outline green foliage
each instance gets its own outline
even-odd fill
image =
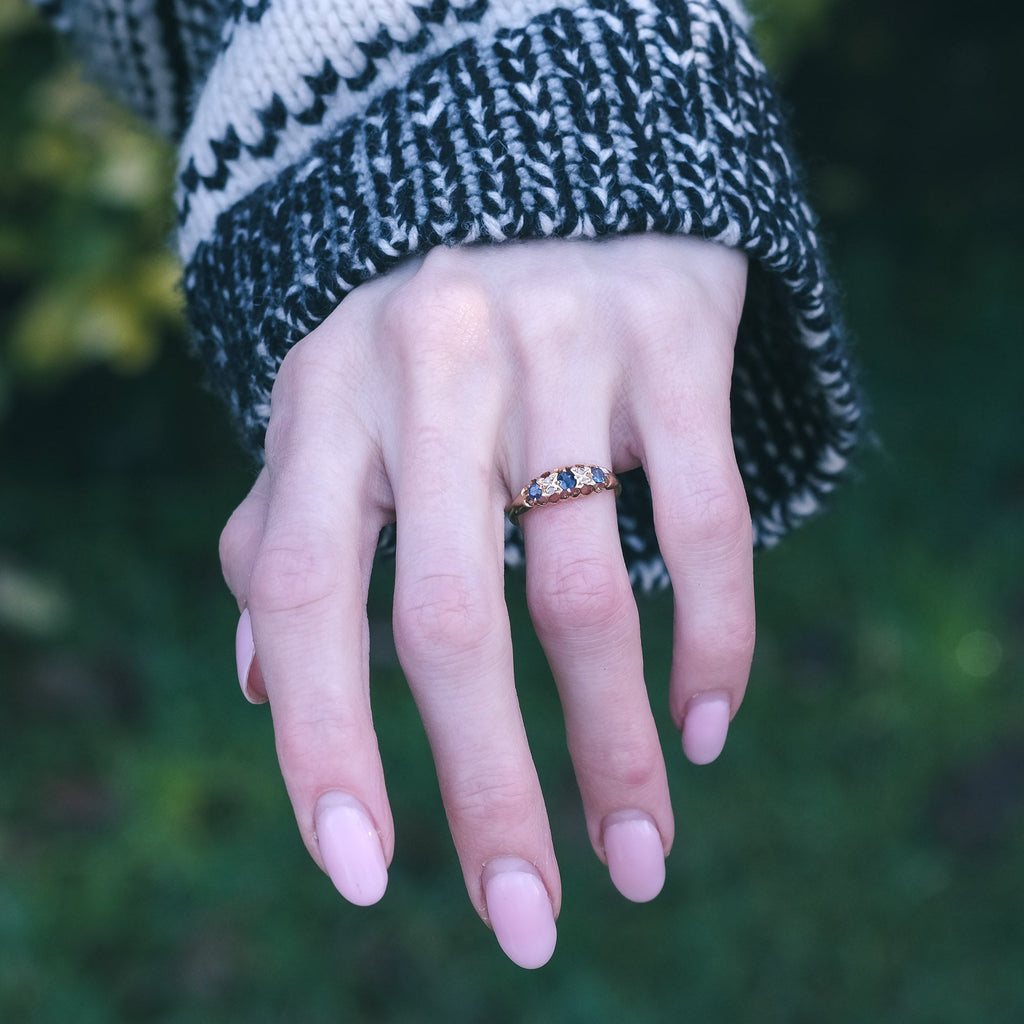
[[[754,31],[763,58],[768,66],[778,73],[784,74],[795,60],[813,43],[820,39],[829,16],[837,5],[838,0],[748,0],[746,7],[754,17]]]
[[[132,373],[150,365],[162,335],[179,324],[179,300],[175,290],[177,267],[164,243],[170,227],[169,191],[172,169],[170,152],[65,62],[51,32],[15,0],[0,0],[0,91],[19,100],[0,107],[0,131],[4,155],[0,172],[0,378],[66,375],[86,363],[104,363]]]

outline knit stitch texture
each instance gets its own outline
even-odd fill
[[[47,7],[106,81],[165,132],[181,139],[177,241],[195,344],[254,452],[261,449],[276,371],[289,348],[316,327],[352,289],[406,258],[432,248],[544,237],[593,238],[637,232],[685,233],[740,248],[750,257],[748,292],[737,344],[732,396],[734,445],[752,513],[756,547],[766,547],[818,509],[843,473],[858,435],[860,406],[832,291],[765,70],[752,49],[738,0],[364,0],[344,5],[326,0],[48,0]],[[668,583],[653,534],[649,489],[640,472],[624,475],[619,511],[624,550],[633,583],[649,589]],[[510,565],[522,560],[518,532],[510,527],[505,550]]]

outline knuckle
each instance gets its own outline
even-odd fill
[[[590,790],[596,792],[648,792],[664,783],[664,760],[653,727],[641,727],[624,713],[617,718],[614,738],[577,755],[574,750],[574,759],[578,763],[580,773]]]
[[[723,670],[734,673],[744,673],[744,678],[736,683],[743,683],[754,653],[756,629],[753,616],[734,609],[724,609],[716,618],[713,625],[706,626],[688,642],[687,659],[695,676],[699,678],[711,678],[722,675]]]
[[[623,291],[623,300],[637,319],[652,316],[677,324],[680,317],[692,325],[727,325],[734,330],[740,314],[745,284],[745,259],[719,246],[703,248],[699,266],[684,269],[674,260],[646,260],[637,266],[629,281],[629,287]]]
[[[688,544],[701,546],[706,550],[725,551],[729,552],[752,544],[752,524],[745,493],[741,481],[725,479],[718,474],[695,474],[689,488],[677,491],[655,505],[656,529],[660,537],[668,538],[685,536]]]
[[[698,320],[700,312],[701,293],[687,276],[680,274],[669,266],[644,264],[643,274],[635,274],[631,277],[628,288],[621,289],[620,300],[623,304],[621,314],[635,336],[643,343],[649,345],[652,340],[677,337],[686,333],[690,325]]]
[[[488,770],[471,773],[464,784],[446,794],[446,810],[454,830],[462,832],[471,831],[479,835],[499,831],[503,834],[513,834],[536,818],[538,811],[536,793],[525,778],[503,771]]]
[[[688,276],[680,273],[668,264],[648,262],[644,264],[642,273],[634,274],[623,294],[623,298],[635,316],[642,317],[666,308],[687,308],[692,306],[695,291]]]
[[[414,376],[426,371],[448,375],[460,373],[481,362],[489,365],[494,356],[491,343],[491,328],[494,314],[493,300],[485,284],[471,273],[460,254],[446,250],[436,250],[427,256],[419,272],[392,292],[382,314],[385,337],[400,349],[399,354]]]
[[[241,562],[251,534],[250,519],[243,506],[239,506],[231,515],[221,532],[218,544],[218,551],[221,568],[225,576],[229,577]]]
[[[621,298],[623,304],[619,313],[631,342],[631,357],[650,391],[648,398],[659,409],[673,409],[681,400],[687,403],[699,402],[705,387],[694,387],[694,372],[713,373],[716,384],[727,385],[731,375],[739,312],[734,301],[723,293],[723,288],[674,271],[669,267],[658,267],[631,281]]]
[[[324,710],[315,717],[301,718],[291,717],[275,720],[275,744],[281,769],[286,778],[307,780],[322,774],[326,763],[325,751],[342,752],[350,759],[365,745],[363,731],[352,716]]]
[[[290,347],[283,358],[277,372],[272,391],[272,401],[282,402],[286,400],[291,394],[307,387],[309,382],[322,382],[328,374],[332,372],[332,352],[344,351],[344,346],[326,345],[321,336],[313,334],[303,338]]]
[[[439,573],[420,577],[414,582],[397,588],[394,609],[394,634],[400,655],[410,656],[418,660],[447,661],[456,658],[459,653],[479,651],[487,646],[495,635],[500,619],[478,589],[472,586],[466,578],[452,573]]]
[[[532,615],[540,628],[556,635],[568,633],[583,627],[590,629],[615,626],[626,618],[632,606],[632,598],[627,579],[606,556],[575,559],[559,564],[541,574],[528,575],[528,599]]]
[[[721,642],[724,648],[724,654],[731,663],[749,666],[753,658],[756,638],[756,628],[754,615],[731,616],[726,615],[720,629]]]
[[[326,536],[318,531],[308,528],[302,532],[294,531],[285,537],[273,538],[264,542],[257,554],[250,579],[250,604],[262,611],[272,613],[294,612],[320,603],[336,592],[339,581],[339,568],[336,554]]]
[[[294,379],[303,377],[310,369],[312,364],[317,361],[317,351],[319,347],[314,336],[307,336],[290,347],[282,359],[275,382],[275,386],[282,389],[292,384]]]
[[[570,264],[560,268],[558,275],[531,276],[529,280],[520,282],[517,291],[519,298],[511,312],[514,317],[514,332],[527,355],[534,356],[536,350],[542,353],[551,351],[553,338],[558,340],[557,351],[561,352],[575,340],[593,355],[593,337],[591,332],[582,329],[588,319],[593,319],[589,285],[579,270]]]
[[[664,773],[664,763],[660,750],[654,748],[637,738],[632,741],[621,738],[608,750],[605,770],[610,780],[617,785],[622,785],[632,791],[646,791],[659,782]]]
[[[632,694],[617,686],[601,693],[600,702],[602,722],[596,732],[574,728],[567,730],[572,757],[581,783],[588,792],[596,794],[613,794],[627,792],[651,792],[666,785],[664,761],[656,727],[648,704],[640,706]]]

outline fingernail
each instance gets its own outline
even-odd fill
[[[247,608],[242,611],[237,627],[235,641],[236,664],[239,683],[243,694],[248,701],[253,704],[258,704],[263,702],[254,697],[249,688],[249,677],[255,657],[255,648],[249,612]]]
[[[710,692],[693,697],[686,709],[682,732],[682,745],[686,755],[693,764],[703,765],[714,761],[723,750],[729,726],[731,708],[728,695],[722,692]]]
[[[635,902],[646,902],[655,898],[663,888],[666,876],[664,848],[660,834],[653,820],[641,811],[624,811],[610,815],[605,819],[602,838],[610,877],[617,890],[628,899]]]
[[[332,792],[323,795],[318,802],[315,817],[316,834],[323,862],[328,874],[339,893],[350,902],[359,906],[369,906],[380,900],[386,889],[388,878],[386,863],[379,836],[368,814],[362,804],[346,793]]]
[[[529,969],[537,968],[547,963],[553,953],[556,942],[556,928],[551,902],[542,879],[534,867],[526,861],[515,858],[502,858],[487,864],[483,878],[488,918],[503,952],[518,966]]]

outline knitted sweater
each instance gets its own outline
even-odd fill
[[[738,0],[35,0],[71,37],[89,70],[180,146],[176,240],[196,347],[254,451],[261,449],[275,373],[289,347],[311,331],[358,284],[431,247],[551,236],[592,238],[630,232],[687,233],[743,249],[750,258],[748,292],[737,344],[732,396],[733,435],[759,547],[767,546],[816,510],[842,474],[857,436],[860,408],[811,213],[803,200],[771,87],[747,35],[747,17]],[[641,472],[626,475],[619,507],[623,546],[634,583],[651,588],[668,582],[653,535],[649,490]],[[507,559],[521,558],[516,531],[509,529]]]

